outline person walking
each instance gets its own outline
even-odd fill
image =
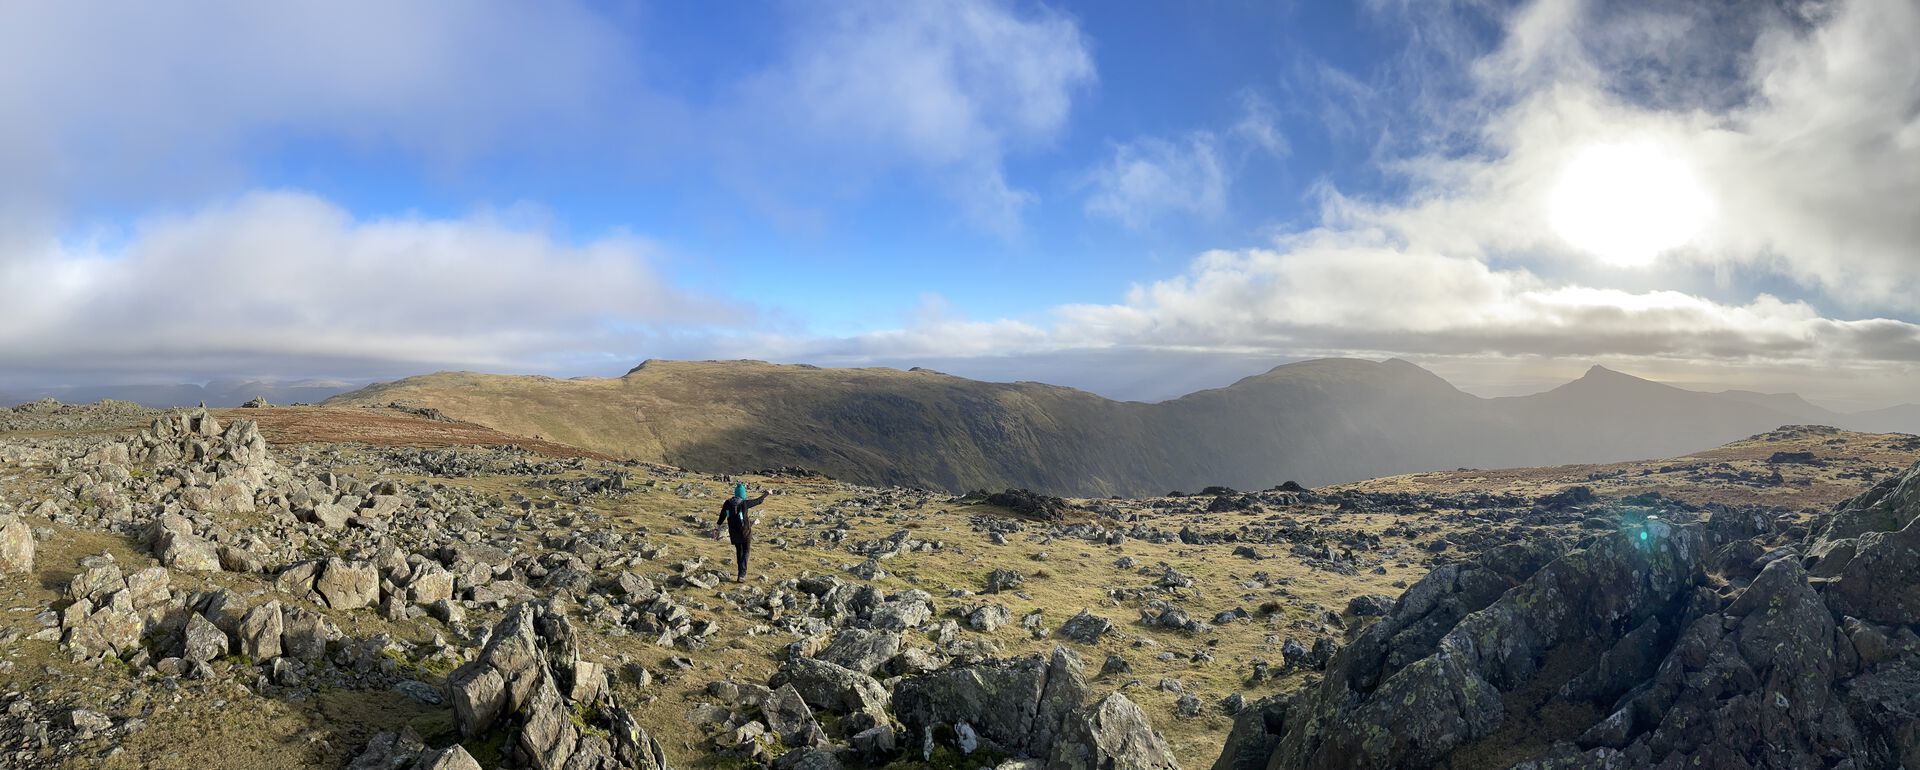
[[[715,531],[715,540],[721,539],[720,523],[726,526],[726,532],[735,548],[738,570],[736,582],[744,582],[752,537],[752,520],[749,514],[750,509],[764,502],[768,496],[764,490],[758,498],[747,499],[745,483],[736,483],[734,494],[723,503],[720,519]]]

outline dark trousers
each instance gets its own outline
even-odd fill
[[[741,540],[733,543],[736,553],[736,559],[738,567],[738,576],[743,579],[746,573],[749,554],[751,544],[750,541]]]

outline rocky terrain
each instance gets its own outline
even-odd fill
[[[1208,489],[1145,499],[1061,499],[1017,490],[971,495],[845,483],[792,468],[729,477],[637,462],[393,409],[249,409],[217,412],[44,405],[8,413],[0,453],[0,766],[146,768],[1115,767],[1893,767],[1916,762],[1920,684],[1915,516],[1920,516],[1920,438],[1803,428],[1774,431],[1706,453],[1658,462],[1386,478],[1332,488]],[[766,492],[750,580],[731,582],[731,548],[711,538],[719,501],[736,480]]]
[[[1720,507],[1699,521],[1649,517],[1569,549],[1555,541],[1517,542],[1426,575],[1336,655],[1318,685],[1260,700],[1242,712],[1215,768],[1450,767],[1576,768],[1707,767],[1776,768],[1883,768],[1920,766],[1920,521],[1920,464],[1823,513],[1810,518]]]
[[[1290,480],[1316,486],[1418,471],[1621,461],[1686,453],[1790,424],[1817,423],[1877,432],[1920,430],[1911,408],[1853,415],[1830,412],[1789,394],[1690,391],[1594,366],[1585,376],[1549,391],[1521,397],[1480,398],[1405,360],[1318,359],[1287,364],[1227,386],[1156,403],[1112,401],[1087,392],[1034,382],[983,382],[926,370],[842,369],[743,361],[648,361],[619,378],[571,379],[444,372],[375,385],[327,400],[332,406],[411,406],[519,436],[538,437],[607,454],[711,472],[798,466],[869,485],[922,486],[956,492],[1014,487],[1071,496],[1148,496],[1218,484],[1261,489]]]

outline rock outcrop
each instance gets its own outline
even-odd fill
[[[0,574],[20,574],[32,572],[34,567],[35,547],[35,539],[30,527],[24,522],[13,516],[0,516]]]
[[[512,608],[494,629],[480,655],[448,676],[456,727],[462,738],[487,742],[489,736],[501,734],[506,766],[539,770],[669,770],[661,748],[611,692],[604,667],[580,658],[571,623],[560,608],[523,603]],[[377,734],[350,767],[378,767],[396,770],[466,770],[480,765],[459,743],[435,751],[407,730]]]
[[[668,767],[659,744],[642,728],[609,688],[603,666],[581,659],[570,621],[559,608],[524,603],[514,607],[494,629],[480,655],[449,675],[456,726],[463,737],[481,736],[504,729],[516,766],[545,770],[664,770]]]
[[[1064,647],[1056,647],[1050,655],[991,661],[945,669],[902,681],[896,686],[892,703],[905,731],[905,743],[911,757],[927,760],[941,743],[950,743],[965,755],[984,748],[1010,756],[1042,759],[1055,768],[1178,768],[1170,749],[1151,726],[1140,709],[1117,692],[1088,703],[1090,693],[1080,657]]]
[[[1547,546],[1513,545],[1436,570],[1407,590],[1384,616],[1338,653],[1319,686],[1285,697],[1268,698],[1242,710],[1214,770],[1359,767],[1698,768],[1920,767],[1920,583],[1920,464],[1836,508],[1801,543],[1769,518],[1715,514],[1703,524],[1676,526],[1654,518],[1622,527],[1562,556]]]

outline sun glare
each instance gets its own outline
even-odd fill
[[[1579,151],[1565,164],[1549,201],[1550,222],[1557,233],[1570,244],[1608,264],[1618,266],[1640,266],[1652,263],[1660,254],[1687,243],[1703,227],[1711,211],[1711,201],[1688,165],[1671,150],[1650,142],[1594,144]]]

